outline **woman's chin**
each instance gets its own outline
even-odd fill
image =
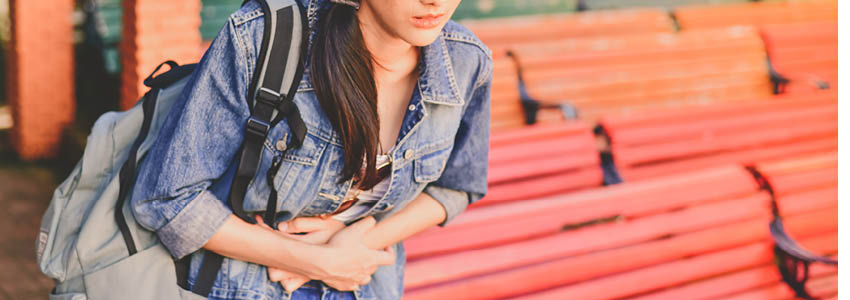
[[[419,29],[404,37],[404,40],[414,46],[423,47],[432,44],[437,38],[441,32],[442,26],[438,27],[440,28],[428,30],[427,31]]]

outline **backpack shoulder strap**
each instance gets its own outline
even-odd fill
[[[252,80],[248,93],[248,100],[251,107],[251,115],[246,123],[245,139],[239,153],[239,163],[231,187],[228,202],[235,215],[250,223],[257,223],[244,212],[243,205],[248,186],[258,170],[264,142],[273,124],[272,119],[279,120],[285,117],[292,133],[288,148],[299,147],[307,131],[298,109],[293,100],[302,76],[307,45],[307,23],[304,11],[295,0],[257,0],[262,6],[264,13],[264,35]],[[210,251],[206,251],[196,282],[192,289],[193,293],[206,297],[210,292],[223,260],[223,256]],[[186,265],[185,261],[177,265]]]
[[[270,129],[274,125],[271,120],[278,114],[285,117],[292,133],[290,147],[299,147],[306,133],[306,127],[293,100],[303,73],[303,54],[306,50],[306,19],[296,0],[260,0],[263,5],[265,26],[263,41],[258,58],[257,65],[249,91],[248,100],[253,102],[251,117],[247,120],[245,138],[240,154],[238,166],[229,197],[229,203],[235,214],[247,222],[254,223],[253,219],[249,218],[243,209],[244,198],[247,188],[257,171],[260,161],[263,144]]]

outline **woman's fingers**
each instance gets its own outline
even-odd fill
[[[340,231],[349,234],[353,234],[357,236],[361,236],[363,235],[375,226],[376,222],[373,216],[369,216],[362,219],[348,226]]]
[[[311,279],[309,279],[305,277],[294,277],[296,278],[291,278],[282,283],[283,286],[286,291],[291,292],[295,291],[309,281]]]
[[[305,234],[300,234],[282,233],[286,236],[292,239],[300,241],[311,244],[325,244],[335,232],[323,231],[314,232]]]
[[[286,232],[293,233],[299,233],[320,231],[327,230],[338,230],[343,227],[345,227],[344,223],[333,219],[324,219],[317,217],[299,217],[284,223],[287,224]]]
[[[299,275],[290,272],[275,268],[269,267],[268,269],[268,273],[270,281],[277,282],[282,281],[286,279],[295,277],[299,277]]]
[[[279,282],[287,278],[290,274],[284,271],[279,269],[269,268],[268,270],[268,274],[270,281],[275,282]]]
[[[271,282],[279,282],[283,288],[289,292],[295,291],[299,288],[304,284],[310,280],[309,278],[278,269],[274,268],[268,268],[268,274]]]
[[[375,256],[377,266],[378,265],[393,265],[395,262],[396,258],[395,251],[390,247],[388,247],[388,249],[381,250],[379,251],[375,251]]]
[[[325,281],[325,284],[339,291],[355,291],[359,289],[360,285],[354,282],[349,282],[329,281]]]
[[[255,219],[257,222],[257,224],[264,228],[268,229],[273,230],[269,225],[265,224],[261,216],[257,215],[256,214]]]
[[[360,286],[367,285],[371,280],[371,276],[366,276],[362,278],[358,282]]]

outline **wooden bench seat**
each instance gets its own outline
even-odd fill
[[[768,265],[773,259],[768,225],[770,221],[769,194],[759,188],[751,174],[742,167],[730,166],[631,184],[624,184],[561,196],[478,209],[460,216],[454,224],[424,239],[405,244],[409,251],[436,244],[431,253],[421,253],[410,260],[406,268],[406,299],[489,299],[521,296],[536,299],[606,299],[633,296],[714,276]],[[823,253],[835,252],[836,197],[809,198],[800,196],[781,198],[786,227],[809,249]],[[447,249],[446,244],[464,241],[459,249]]]
[[[610,141],[610,150],[620,174],[626,181],[637,180],[728,163],[746,164],[769,159],[837,149],[837,93],[831,92],[786,96],[734,104],[718,104],[688,108],[661,110],[636,114],[612,114],[602,118],[600,124]]]
[[[780,215],[784,217],[797,215],[802,212],[810,212],[821,211],[829,224],[837,215],[837,155],[834,151],[800,157],[757,164],[756,168],[768,181],[778,200]],[[793,291],[782,281],[774,263],[765,265],[698,281],[685,285],[659,291],[635,298],[641,300],[674,299],[766,299],[794,299]],[[810,293],[821,297],[833,295],[837,284],[831,279],[837,271],[835,267],[822,264],[813,264],[810,268],[810,282],[806,285]],[[820,241],[798,240],[808,249],[824,254],[835,254],[837,250],[837,227],[832,227],[826,237]],[[786,218],[786,223],[794,217]]]
[[[729,300],[752,300],[775,299],[791,300],[800,298],[794,296],[793,292],[784,284],[778,283],[770,286],[761,288],[727,298]],[[812,278],[810,284],[813,296],[818,297],[832,296],[837,298],[838,285],[837,272],[833,272],[828,274],[818,274]]]
[[[747,181],[750,175],[739,170],[728,168],[674,178],[668,178],[643,184],[616,186],[577,192],[566,195],[559,195],[470,210],[455,219],[450,226],[428,230],[406,241],[409,259],[464,249],[480,248],[484,246],[523,240],[534,237],[559,232],[565,224],[577,224],[591,220],[615,216],[624,211],[640,214],[662,209],[677,201],[696,201],[736,194],[744,194],[753,189],[754,183]],[[717,181],[729,180],[728,188],[723,190],[712,190]],[[695,190],[706,192],[699,195],[692,195]]]
[[[514,46],[511,50],[519,57],[525,82],[531,97],[543,103],[570,103],[578,109],[578,118],[593,122],[602,114],[623,111],[635,111],[661,107],[675,107],[718,102],[734,102],[746,99],[771,96],[772,90],[764,46],[757,29],[752,27],[734,27],[672,34],[668,33],[645,34],[626,37],[612,36],[531,43]]]

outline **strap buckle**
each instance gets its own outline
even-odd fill
[[[253,135],[262,137],[264,138],[270,130],[270,125],[269,123],[259,119],[252,116],[248,120],[246,124],[246,132]]]
[[[256,98],[258,102],[257,104],[261,103],[269,106],[270,107],[276,107],[283,97],[282,95],[272,90],[268,89],[262,86],[258,91]]]

